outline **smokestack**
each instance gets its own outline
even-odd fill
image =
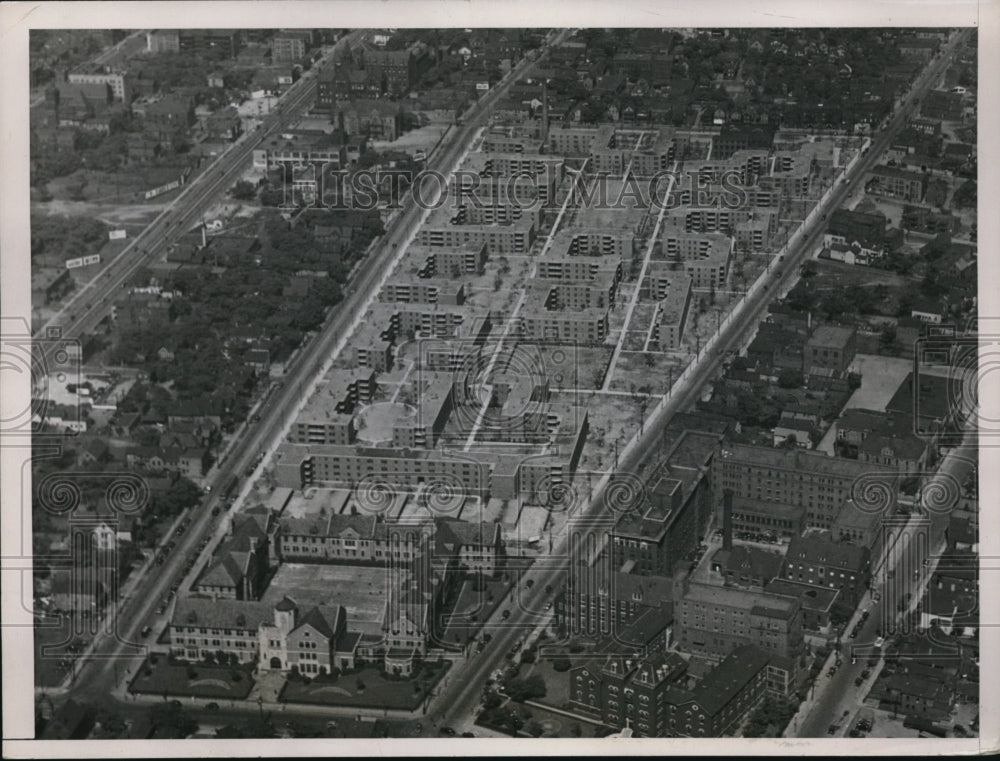
[[[733,490],[726,488],[723,494],[723,549],[728,550],[732,550],[732,535],[733,531],[732,522]]]
[[[207,225],[203,222],[201,229],[202,245],[203,249],[207,247]]]

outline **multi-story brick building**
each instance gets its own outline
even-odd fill
[[[535,307],[523,310],[516,319],[516,334],[529,341],[594,345],[602,344],[608,333],[608,308],[594,308],[571,311],[561,311]]]
[[[636,563],[628,560],[619,570],[610,570],[610,559],[605,553],[591,566],[577,564],[568,573],[565,591],[556,602],[556,614],[562,628],[569,634],[599,639],[608,637],[633,650],[640,644],[625,641],[629,626],[642,616],[653,613],[661,617],[666,625],[672,618],[676,582],[670,577],[635,573]]]
[[[668,287],[658,306],[657,319],[654,329],[654,335],[661,350],[674,350],[680,348],[686,325],[692,299],[692,278],[686,273],[672,273]]]
[[[187,597],[178,599],[170,623],[171,654],[177,658],[196,661],[219,652],[234,654],[242,664],[259,658],[262,670],[289,670],[294,667],[301,673],[312,676],[329,671],[339,657],[353,661],[353,652],[341,652],[340,647],[352,642],[346,631],[347,616],[341,606],[313,606],[301,611],[294,601],[286,597],[273,607],[257,602]]]
[[[782,449],[742,444],[727,443],[713,462],[713,492],[719,496],[725,488],[733,488],[735,496],[786,505],[804,507],[807,527],[828,528],[832,526],[843,504],[851,497],[854,484],[859,477],[872,470],[872,466],[853,460],[828,456],[822,453],[795,449]],[[718,506],[719,525],[721,525],[721,499]]]
[[[598,277],[591,281],[556,281],[536,279],[530,283],[529,297],[534,304],[543,304],[546,310],[566,310],[607,309],[614,306],[617,284],[613,272],[605,270],[600,272]]]
[[[440,277],[436,278],[400,280],[388,282],[380,293],[380,300],[392,302],[438,304],[456,306],[461,306],[465,300],[465,285],[452,279]]]
[[[636,573],[671,576],[677,564],[686,562],[685,557],[697,544],[710,514],[711,482],[706,476],[719,439],[715,434],[686,431],[675,439],[665,458],[665,463],[657,472],[644,491],[645,502],[636,504],[619,518],[609,533],[612,565],[620,569],[628,560],[634,561]]]
[[[875,195],[879,195],[919,204],[923,199],[927,184],[927,177],[921,173],[909,171],[883,165],[879,165],[872,170],[871,179],[867,187],[868,191]]]
[[[601,281],[608,277],[608,272],[616,286],[623,276],[623,266],[621,260],[611,257],[577,255],[575,256],[548,256],[541,258],[537,261],[537,274],[539,279],[571,281]]]
[[[130,79],[127,74],[118,72],[95,71],[84,69],[67,74],[67,81],[72,84],[89,84],[106,85],[110,90],[114,99],[127,104],[131,102]]]
[[[507,225],[487,224],[455,224],[441,214],[429,220],[417,233],[417,244],[439,248],[451,248],[465,246],[479,247],[485,245],[491,254],[526,254],[537,234],[537,228],[534,220],[526,217]],[[451,212],[446,209],[440,209],[447,214]]]
[[[451,277],[458,275],[483,275],[490,251],[485,241],[479,241],[475,243],[455,245],[449,248],[424,245],[420,246],[411,246],[407,253],[408,257],[415,259],[419,262],[418,276],[422,278]]]
[[[776,595],[756,590],[746,590],[692,582],[681,599],[675,603],[675,619],[673,637],[681,650],[713,659],[720,660],[737,647],[748,644],[757,646],[771,654],[790,659],[798,658],[803,650],[803,638],[801,604],[798,599]]]
[[[357,98],[349,100],[338,100],[334,102],[332,120],[348,135],[363,135],[372,140],[395,141],[402,132],[403,109],[399,104],[376,99]]]
[[[776,128],[765,125],[748,125],[746,126],[726,126],[716,135],[712,139],[712,155],[719,159],[725,159],[742,150],[758,150],[769,151],[774,142]]]
[[[734,497],[733,503],[732,524],[734,533],[749,532],[788,538],[799,534],[805,529],[805,510],[803,506],[743,497]]]
[[[591,662],[571,671],[570,704],[584,713],[599,717],[603,723],[619,728],[630,727],[637,737],[719,737],[729,734],[748,716],[767,692],[769,655],[758,648],[746,646],[736,649],[691,690],[683,687],[680,681],[687,671],[683,660],[672,653],[641,659],[613,656],[602,662]]]
[[[852,327],[845,327],[825,325],[819,325],[805,343],[804,362],[804,368],[807,373],[813,369],[829,369],[841,373],[845,372],[854,359],[856,348],[856,329]]]
[[[787,552],[781,578],[802,583],[839,590],[845,603],[854,606],[866,591],[870,574],[870,552],[868,548],[845,541],[836,541],[829,533],[825,532],[810,532],[792,539]]]
[[[279,555],[283,562],[372,563],[383,565],[391,561],[401,563],[411,562],[429,546],[428,531],[412,531],[401,537],[398,532],[390,532],[388,526],[375,515],[335,513],[336,504],[332,503],[326,513],[316,513],[300,517],[284,517],[280,519],[276,540]],[[342,502],[348,501],[348,493],[344,491],[338,499]]]
[[[301,61],[313,45],[313,30],[301,29],[282,29],[272,38],[272,62],[277,63],[293,63]]]
[[[370,82],[379,82],[382,93],[390,97],[397,97],[407,94],[423,73],[432,65],[433,61],[423,43],[414,43],[403,50],[389,50],[365,43],[360,47],[365,72]]]
[[[376,371],[358,368],[353,370],[334,370],[308,401],[293,426],[289,438],[290,442],[304,444],[332,444],[349,445],[356,440],[356,429],[354,415],[360,404],[370,402],[376,389]]]
[[[216,598],[240,600],[256,600],[260,598],[270,569],[278,558],[271,556],[275,549],[271,546],[274,534],[269,511],[264,506],[244,511],[235,516],[227,537],[214,551],[211,559],[192,587],[195,593]]]
[[[177,29],[179,51],[197,55],[204,55],[222,50],[228,58],[234,58],[244,45],[244,36],[242,31],[238,29],[230,29],[213,28],[209,29]]]

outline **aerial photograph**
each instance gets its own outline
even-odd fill
[[[977,29],[973,27],[295,28],[31,29],[28,36],[30,189],[30,317],[3,325],[3,359],[30,368],[31,407],[3,420],[4,437],[26,436],[24,542],[32,562],[21,585],[33,650],[34,738],[49,740],[326,738],[433,739],[446,755],[465,738],[503,738],[531,753],[530,738],[980,738],[977,257]]]

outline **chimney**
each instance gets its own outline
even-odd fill
[[[207,225],[203,222],[201,227],[202,247],[203,249],[207,247]]]
[[[725,489],[723,496],[723,549],[728,550],[732,550],[732,535],[733,531],[732,524],[732,513],[733,489]]]

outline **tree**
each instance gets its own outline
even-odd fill
[[[784,368],[779,372],[778,379],[778,386],[784,389],[790,389],[799,388],[804,385],[804,378],[802,372],[793,368]]]
[[[179,739],[187,737],[195,732],[198,727],[198,723],[183,712],[181,705],[177,700],[163,703],[158,703],[151,707],[149,715],[150,722],[156,730],[158,737]]]
[[[250,201],[256,199],[256,188],[251,182],[244,180],[240,180],[235,185],[233,189],[233,195],[235,199]]]
[[[543,678],[537,674],[524,679],[516,678],[508,681],[506,688],[507,695],[516,702],[521,702],[528,700],[544,697],[547,692]]]

